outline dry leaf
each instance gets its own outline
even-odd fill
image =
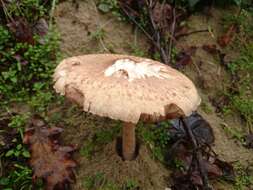
[[[76,162],[70,158],[70,153],[74,151],[74,148],[71,146],[60,146],[57,141],[53,137],[64,131],[60,128],[54,127],[50,128],[44,124],[44,122],[38,119],[33,121],[33,125],[30,129],[25,132],[24,143],[29,145],[30,149],[31,155],[29,162],[33,169],[33,179],[42,178],[46,183],[46,190],[62,189],[66,189],[67,186],[74,181],[74,177],[73,170],[76,166]]]
[[[192,64],[193,60],[192,62],[192,55],[194,55],[196,51],[197,47],[193,46],[191,46],[191,47],[183,49],[184,50],[180,51],[176,57],[176,62],[177,66],[183,66],[187,65]]]
[[[220,51],[215,44],[206,44],[208,45],[204,45],[203,44],[202,49],[209,53],[213,55],[215,55],[219,53],[220,53]]]
[[[33,34],[30,26],[28,22],[25,18],[19,17],[15,19],[16,20],[12,22],[7,24],[10,30],[14,35],[17,40],[17,41],[21,42],[25,42],[30,44],[34,44]]]
[[[218,44],[222,47],[226,47],[233,39],[235,33],[237,29],[236,25],[234,24],[230,26],[228,30],[225,34],[218,38]]]

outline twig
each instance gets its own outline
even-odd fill
[[[10,15],[6,6],[3,0],[1,0],[1,5],[2,3],[4,13],[7,19],[8,22],[8,17],[10,19],[13,24],[15,22],[11,15]]]
[[[52,26],[53,22],[52,24],[53,20],[54,12],[56,4],[56,0],[53,0],[52,3],[52,7],[50,13],[49,26],[49,30],[53,29],[52,28]]]
[[[180,34],[175,36],[175,38],[179,38],[185,36],[187,36],[192,34],[205,32],[209,32],[209,30],[207,29],[202,29],[204,30],[199,30],[193,31],[186,33]]]
[[[155,47],[159,49],[159,47],[154,40],[142,26],[133,18],[128,14],[127,10],[125,10],[122,6],[121,8],[124,13],[124,15],[125,13],[127,17],[139,28],[144,34],[152,43]]]
[[[165,50],[164,49],[161,45],[161,38],[160,31],[159,31],[157,26],[154,21],[152,11],[152,7],[153,7],[152,3],[149,3],[149,5],[147,0],[146,3],[148,7],[149,12],[149,16],[151,24],[152,27],[155,35],[156,43],[157,46],[160,52],[161,58],[163,63],[164,62],[166,64],[170,63],[169,62],[168,57]]]
[[[200,174],[203,182],[203,186],[204,190],[211,190],[208,183],[208,178],[207,174],[206,169],[203,164],[202,154],[201,150],[199,150],[198,144],[195,137],[192,132],[191,128],[188,126],[184,120],[184,118],[180,118],[180,119],[182,122],[184,128],[193,145],[194,157],[196,157]]]
[[[173,39],[175,31],[176,19],[176,13],[175,2],[172,4],[174,4],[173,7],[173,16],[172,14],[173,18],[173,21],[171,27],[171,32],[170,30],[171,35],[169,44],[168,55],[168,60],[169,58],[168,62],[170,62],[172,59],[172,53],[173,43]]]

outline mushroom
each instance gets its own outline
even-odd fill
[[[53,76],[55,81],[54,88],[57,92],[82,106],[84,111],[101,116],[123,121],[122,140],[122,155],[125,160],[132,160],[135,155],[136,146],[135,131],[135,124],[140,120],[144,122],[157,122],[174,118],[187,116],[196,110],[201,100],[193,83],[185,75],[174,69],[157,61],[149,59],[125,55],[111,54],[94,54],[90,55],[77,56],[65,59],[58,65]]]

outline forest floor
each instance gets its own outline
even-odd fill
[[[141,189],[150,190],[163,190],[169,186],[170,182],[169,178],[171,170],[155,159],[148,145],[139,138],[139,153],[137,159],[133,161],[122,161],[121,157],[116,153],[116,137],[120,137],[120,123],[106,118],[100,118],[83,113],[80,109],[68,102],[64,102],[66,104],[53,106],[49,113],[50,117],[58,121],[64,125],[63,139],[66,144],[77,144],[81,151],[75,153],[75,158],[78,163],[78,168],[76,174],[77,180],[73,187],[74,190],[88,189],[92,185],[98,189],[103,186],[106,189],[115,189],[119,186],[137,186]],[[227,10],[216,8],[212,8],[211,15],[206,15],[202,13],[195,13],[186,20],[187,24],[192,31],[211,28],[213,32],[198,33],[189,35],[180,39],[177,43],[176,48],[195,46],[198,48],[193,56],[193,64],[186,65],[179,70],[189,77],[196,85],[202,99],[202,103],[198,111],[210,124],[213,129],[215,137],[215,142],[214,149],[220,159],[235,163],[238,162],[244,167],[250,167],[253,163],[253,151],[244,147],[235,137],[224,128],[228,127],[235,131],[245,131],[246,125],[237,113],[226,115],[218,113],[210,100],[217,97],[218,93],[224,90],[224,86],[229,83],[231,79],[229,74],[216,56],[204,51],[201,47],[207,44],[217,44],[217,38],[224,33],[224,24],[223,20],[224,14],[231,15],[236,14],[233,8]],[[57,29],[60,34],[60,45],[61,51],[64,57],[93,53],[116,53],[143,56],[149,57],[147,47],[149,42],[144,35],[130,24],[124,21],[119,21],[118,18],[109,13],[105,14],[99,12],[94,1],[73,1],[67,0],[58,4],[55,11],[55,18]],[[222,181],[212,182],[215,189],[233,189],[232,185]],[[238,49],[226,48],[224,51],[233,58],[239,55]],[[95,142],[93,140],[94,135],[98,136]]]

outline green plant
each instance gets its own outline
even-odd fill
[[[28,114],[24,114],[16,115],[12,116],[11,119],[10,123],[7,125],[10,127],[15,128],[19,133],[22,140],[23,138],[24,127],[29,117],[30,113],[26,113]]]
[[[106,13],[110,12],[120,20],[124,20],[124,18],[120,13],[119,9],[118,2],[117,0],[99,0],[99,2],[97,6],[100,11],[104,13]]]
[[[154,125],[148,125],[138,124],[137,131],[137,133],[144,142],[148,145],[152,152],[154,157],[155,158],[163,162],[164,160],[164,153],[166,150],[166,148],[169,143],[170,139],[170,135],[167,130],[170,126],[170,123],[168,122],[162,122],[158,125],[160,126]]]
[[[239,190],[252,189],[253,187],[253,175],[252,171],[248,168],[243,167],[240,163],[236,163],[234,167],[235,167],[236,175],[236,177],[234,187],[235,190]]]
[[[26,147],[25,148],[22,144],[18,144],[16,147],[9,150],[5,153],[5,157],[10,157],[14,156],[18,158],[22,155],[24,158],[29,158],[30,156],[30,154]]]
[[[176,158],[172,160],[171,166],[175,167],[178,171],[179,170],[184,171],[185,170],[185,166],[183,162],[181,161],[183,160],[176,159]]]
[[[200,107],[201,105],[201,108],[204,112],[208,114],[212,113],[212,109],[209,104],[205,103],[207,102],[202,101]]]
[[[123,188],[121,189],[126,190],[136,190],[138,187],[138,183],[136,181],[132,179],[128,179],[123,186]]]
[[[32,178],[32,170],[26,166],[19,164],[14,164],[10,172],[9,170],[9,175],[6,177],[0,177],[0,188],[4,190],[31,190],[34,188],[37,190],[42,190],[42,181],[36,181],[33,185]]]
[[[41,17],[44,16],[47,10],[46,6],[45,5],[42,0],[23,0],[21,1],[15,0],[11,1],[8,1],[8,3],[5,3],[4,6],[5,10],[4,8],[5,15],[7,18],[8,19],[13,19],[16,17],[23,17],[25,18],[31,23],[37,20]]]
[[[56,99],[51,91],[52,82],[51,77],[54,69],[56,65],[56,61],[58,56],[58,44],[59,38],[57,33],[51,28],[49,32],[43,36],[38,36],[34,34],[31,37],[34,43],[28,41],[20,40],[16,35],[17,31],[20,35],[25,35],[28,30],[27,27],[31,30],[33,25],[42,17],[47,18],[46,14],[49,9],[50,1],[45,2],[41,0],[15,0],[11,1],[0,1],[0,10],[6,17],[1,17],[0,34],[0,91],[1,107],[11,110],[12,106],[17,103],[29,105],[35,111],[40,112],[44,112],[52,101]],[[11,116],[8,127],[13,128],[19,133],[12,138],[9,148],[1,152],[1,160],[4,171],[0,179],[0,189],[9,190],[17,190],[42,189],[42,183],[38,184],[32,180],[32,171],[28,166],[26,162],[30,155],[28,150],[22,143],[24,129],[28,119],[30,118],[30,113],[22,113]],[[25,26],[22,28],[15,28],[11,30],[11,25],[17,25],[21,23]]]
[[[91,159],[92,156],[96,147],[94,143],[95,142],[90,141],[89,142],[81,147],[80,152],[81,156],[83,156],[89,159]]]
[[[244,136],[245,136],[242,131],[237,130],[239,129],[228,127],[227,124],[223,123],[221,123],[221,125],[224,130],[227,134],[228,135],[242,143],[244,142]]]
[[[91,176],[86,176],[83,181],[82,185],[85,189],[90,190],[96,189],[101,190],[119,190],[119,186],[109,180],[107,180],[104,174],[105,173],[97,172],[95,175]]]
[[[99,40],[103,39],[105,36],[105,32],[103,28],[99,28],[95,31],[90,33],[90,35],[89,35],[92,39]]]
[[[45,38],[45,43],[41,44],[31,45],[23,43],[14,44],[11,38],[10,41],[5,41],[4,47],[2,51],[0,49],[0,62],[2,62],[1,68],[0,79],[0,87],[2,98],[6,103],[12,101],[23,101],[29,99],[29,95],[36,92],[44,90],[48,90],[51,84],[51,77],[53,70],[55,66],[56,54],[57,54],[56,50],[58,46],[58,38],[53,34],[48,34]],[[42,85],[39,90],[37,83],[35,83],[39,81]]]
[[[253,101],[252,99],[244,98],[241,96],[235,96],[233,97],[232,98],[232,104],[234,108],[238,111],[245,120],[248,127],[251,129],[253,125]]]
[[[250,12],[244,9],[242,9],[236,14],[227,13],[225,12],[222,19],[222,24],[223,24],[225,29],[227,29],[232,25],[236,25],[240,31],[237,36],[236,36],[239,43],[237,44],[239,45],[244,43],[240,41],[240,38],[247,38],[252,37],[253,25],[252,23],[251,25],[252,20],[252,16]]]
[[[146,56],[145,55],[145,51],[141,49],[141,48],[134,44],[131,44],[130,46],[132,53],[132,55],[142,57]]]
[[[229,106],[227,108],[235,111],[239,113],[246,122],[247,125],[251,131],[251,129],[253,125],[253,87],[252,85],[253,81],[253,57],[251,52],[253,51],[253,42],[242,49],[240,57],[233,61],[229,64],[228,68],[232,76],[236,77],[237,79],[235,83],[234,81],[234,86],[236,86],[236,93],[226,93],[226,96],[229,98],[230,102]]]
[[[230,14],[225,14],[223,19],[223,23],[226,29],[227,28],[232,25],[236,25],[240,31],[239,33],[235,35],[233,43],[229,46],[230,50],[239,53],[236,59],[230,61],[227,65],[227,69],[230,74],[232,79],[225,89],[224,95],[229,101],[228,105],[223,108],[223,112],[225,115],[232,114],[235,112],[237,113],[244,119],[250,132],[252,130],[253,122],[253,85],[252,87],[253,79],[253,57],[252,53],[253,49],[252,37],[253,27],[252,20],[253,18],[249,11],[242,9],[239,14],[234,15]],[[237,50],[240,49],[240,52]],[[242,3],[245,1],[241,1]]]
[[[94,135],[88,140],[86,141],[84,146],[80,149],[80,154],[90,159],[95,151],[101,148],[101,146],[110,142],[119,134],[121,126],[118,124],[113,127],[109,129],[104,129],[96,131]]]
[[[99,186],[104,183],[105,178],[103,173],[97,172],[99,173],[97,173],[93,176],[89,176],[85,177],[83,184],[83,186],[89,190],[91,189],[95,189],[93,188]]]

